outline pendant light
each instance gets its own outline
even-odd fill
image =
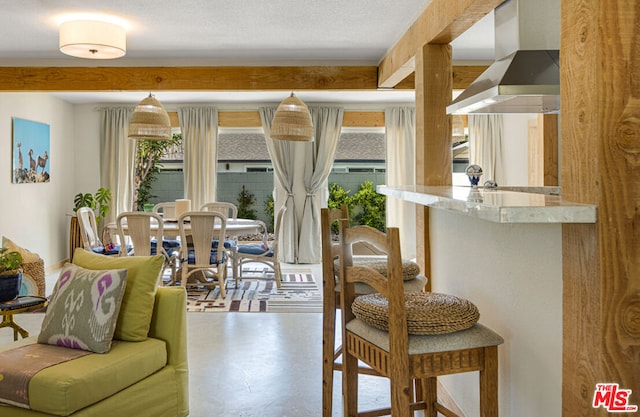
[[[136,107],[131,117],[129,125],[129,139],[154,140],[171,140],[171,123],[168,115],[162,104],[150,93],[149,96],[143,99]]]
[[[298,98],[292,93],[290,97],[285,98],[279,105],[274,115],[272,122],[270,135],[273,139],[308,142],[313,140],[313,126],[311,116],[308,108],[304,102]]]

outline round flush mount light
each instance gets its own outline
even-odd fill
[[[125,55],[126,51],[126,33],[124,28],[117,24],[103,21],[93,20],[70,20],[62,23],[59,28],[59,48],[62,53],[75,57],[91,59],[112,59],[119,58]]]

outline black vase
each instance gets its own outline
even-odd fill
[[[19,294],[21,288],[22,280],[22,272],[16,274],[4,275],[0,275],[0,302],[5,302],[10,301],[16,298]]]

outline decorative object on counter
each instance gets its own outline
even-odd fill
[[[497,182],[493,180],[488,180],[484,182],[483,187],[483,188],[488,189],[496,189],[498,186]]]
[[[474,165],[469,165],[466,169],[466,174],[469,178],[470,183],[473,188],[477,188],[480,178],[481,177],[483,173],[482,168],[478,165],[472,164]]]
[[[271,127],[270,137],[274,139],[301,142],[308,142],[313,140],[313,125],[310,113],[308,108],[304,102],[291,93],[291,96],[284,99],[279,105],[274,115]]]
[[[144,98],[135,108],[129,123],[129,138],[136,140],[171,140],[171,123],[168,114],[162,104],[150,93],[148,97]]]
[[[20,292],[22,280],[22,270],[20,266],[22,262],[22,257],[20,253],[16,251],[11,251],[7,248],[3,247],[0,250],[0,302],[4,302],[12,300],[16,298]]]

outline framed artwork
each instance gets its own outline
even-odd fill
[[[26,120],[14,117],[12,118],[13,126],[13,160],[12,183],[33,183],[50,182],[50,126],[47,124]]]

